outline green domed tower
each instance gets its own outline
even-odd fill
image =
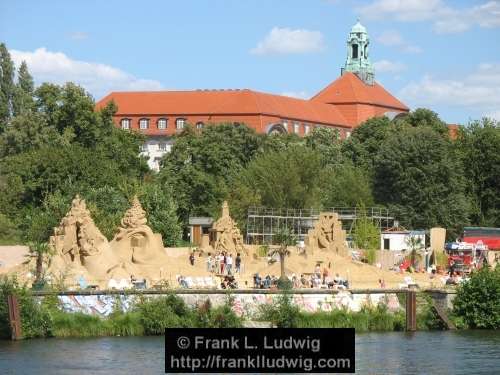
[[[358,19],[356,24],[351,28],[347,42],[347,57],[345,67],[341,69],[341,74],[347,72],[351,72],[355,74],[368,85],[373,85],[374,81],[374,70],[369,58],[369,37],[366,28],[360,23]]]

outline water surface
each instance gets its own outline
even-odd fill
[[[438,332],[434,331],[409,334],[397,332],[356,334],[356,374],[437,374],[441,375],[500,374],[500,331],[484,331]],[[0,374],[52,374],[56,375],[119,374],[138,374],[143,375],[164,373],[164,337],[110,337],[108,338],[82,339],[39,339],[16,342],[0,341]]]

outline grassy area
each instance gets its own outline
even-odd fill
[[[155,298],[138,297],[133,309],[124,313],[118,297],[114,310],[108,317],[78,313],[62,312],[58,297],[54,295],[46,296],[41,304],[36,302],[30,291],[17,283],[15,279],[2,278],[0,282],[0,297],[3,302],[8,294],[14,293],[18,296],[21,312],[22,330],[25,338],[38,337],[83,337],[116,336],[162,335],[165,328],[180,327],[197,327],[218,328],[241,327],[244,321],[232,311],[232,302],[229,298],[223,306],[213,307],[209,300],[195,307],[190,307],[179,297],[173,294]],[[357,332],[374,331],[401,331],[405,329],[405,309],[394,312],[389,311],[385,305],[367,306],[356,312],[339,309],[328,312],[319,312],[309,313],[301,311],[292,301],[290,294],[285,293],[272,304],[262,305],[255,319],[272,322],[274,326],[281,327],[316,328],[355,328]],[[417,326],[418,330],[443,329],[443,325],[432,308],[429,297],[422,293],[417,295]],[[0,303],[0,338],[9,338],[8,311],[5,303]],[[465,328],[460,316],[451,316],[459,328]],[[403,295],[399,304],[404,307],[405,299]]]

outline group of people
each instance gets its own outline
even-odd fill
[[[259,289],[272,289],[277,287],[278,280],[279,280],[276,276],[272,275],[273,276],[269,275],[262,277],[257,273],[256,273],[253,278],[254,282],[254,288]]]
[[[230,275],[225,275],[221,281],[220,288],[223,289],[237,289],[238,287],[237,281],[236,281],[234,276]]]
[[[217,252],[214,256],[209,252],[206,261],[207,272],[213,273],[217,273],[223,275],[232,275],[235,273],[241,273],[242,259],[240,253],[237,253],[235,258],[231,253],[224,252]]]

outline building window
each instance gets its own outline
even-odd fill
[[[157,125],[158,129],[163,130],[167,128],[167,119],[163,118],[160,118],[158,121]]]
[[[139,120],[139,128],[142,130],[148,129],[149,127],[149,119],[144,118]]]
[[[288,123],[287,121],[283,121],[282,124],[285,130],[288,131]]]
[[[167,147],[166,143],[159,143],[158,145],[159,151],[167,151]]]
[[[305,135],[309,134],[310,130],[310,126],[308,124],[304,124],[304,133]]]
[[[352,47],[352,57],[353,59],[357,59],[358,57],[358,46],[357,44],[353,44]]]
[[[140,148],[140,151],[143,152],[147,152],[148,150],[147,144],[142,144]]]
[[[299,134],[299,123],[295,122],[294,121],[293,128],[295,134]]]
[[[122,119],[121,122],[121,128],[127,130],[131,129],[130,128],[130,119]]]
[[[204,125],[204,123],[202,122],[197,122],[196,125],[196,129],[203,129]]]
[[[346,131],[345,133],[345,137],[348,138],[351,136],[351,132],[350,131]]]
[[[186,121],[187,120],[183,118],[180,118],[176,119],[176,129],[183,129],[185,125]]]

